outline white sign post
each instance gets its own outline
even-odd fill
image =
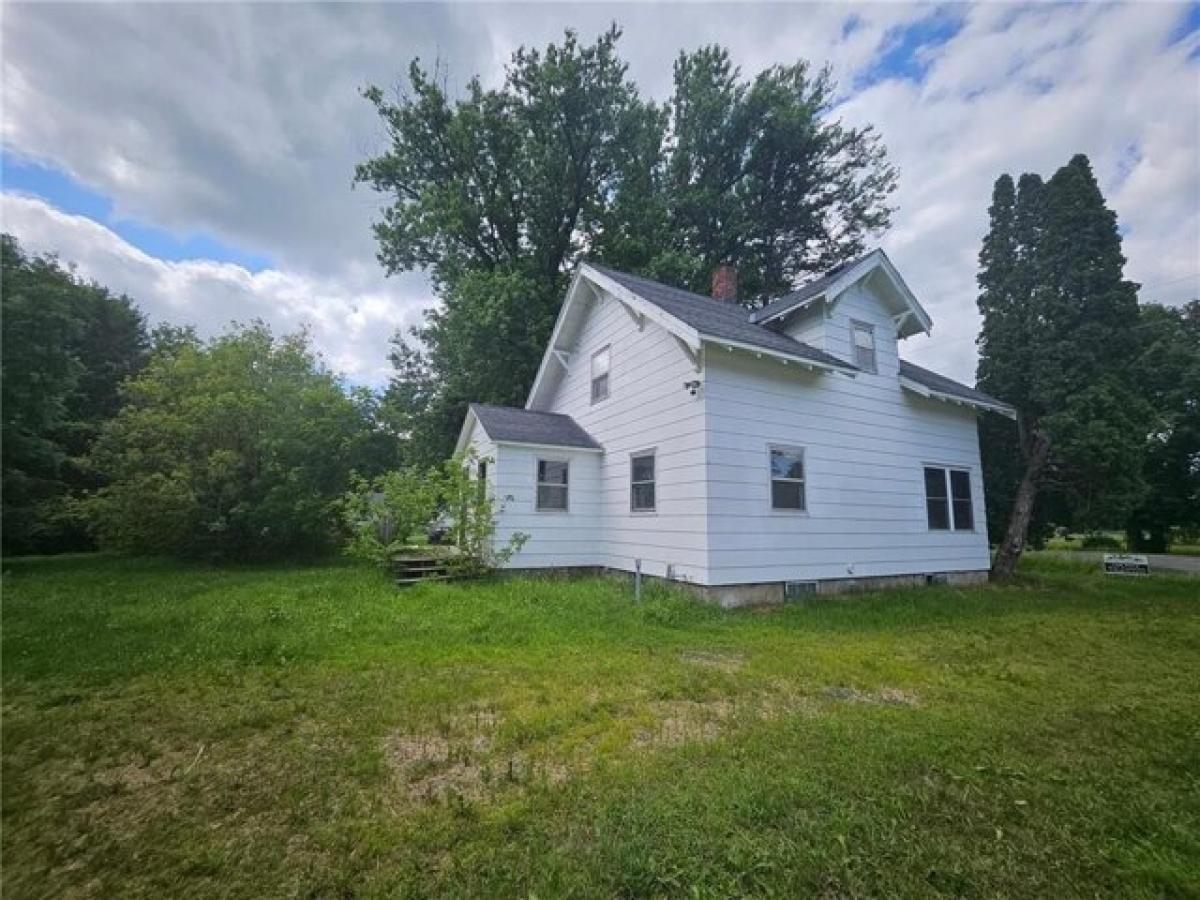
[[[1105,574],[1116,575],[1148,576],[1150,572],[1148,558],[1144,555],[1122,554],[1111,554],[1105,553],[1103,559],[1103,567]]]

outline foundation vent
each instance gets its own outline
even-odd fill
[[[784,597],[785,601],[798,600],[810,595],[816,595],[818,586],[816,581],[788,581],[784,583]]]

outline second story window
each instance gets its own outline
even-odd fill
[[[873,326],[862,322],[854,321],[851,324],[853,355],[853,362],[860,369],[866,372],[877,373],[876,347]]]
[[[606,346],[594,354],[591,359],[591,402],[595,404],[606,399],[609,395],[610,347]]]

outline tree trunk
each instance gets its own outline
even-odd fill
[[[1042,430],[1035,428],[1031,432],[1025,472],[1015,498],[1006,534],[999,548],[991,569],[991,577],[1000,580],[1007,580],[1014,572],[1024,548],[1042,471],[1046,464],[1050,448],[1050,439]]]

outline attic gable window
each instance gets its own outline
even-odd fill
[[[591,359],[591,403],[595,404],[608,398],[609,394],[610,346],[605,346],[594,354]]]
[[[874,329],[872,325],[857,321],[851,321],[853,356],[854,363],[859,369],[872,374],[877,373],[876,347],[875,346]]]

